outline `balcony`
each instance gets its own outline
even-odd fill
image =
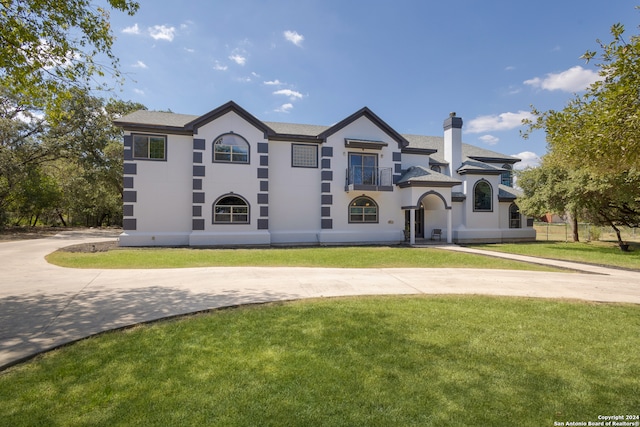
[[[347,169],[346,178],[345,191],[393,191],[393,179],[392,168],[381,168],[365,166],[353,166]]]

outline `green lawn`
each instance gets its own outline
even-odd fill
[[[536,242],[534,243],[496,244],[478,245],[469,245],[474,248],[510,253],[548,258],[582,262],[594,264],[620,267],[640,270],[640,243],[630,243],[631,252],[622,252],[616,243],[608,242],[573,243],[557,242]]]
[[[191,426],[195,425],[260,426],[551,426],[556,421],[597,421],[598,415],[637,414],[640,407],[640,354],[637,347],[640,325],[640,306],[467,296],[413,297],[377,297],[312,300],[229,309],[107,333],[44,355],[0,373],[0,426],[62,425],[69,426]]]
[[[46,256],[49,262],[63,267],[82,268],[175,268],[221,266],[280,266],[303,267],[364,268],[430,268],[434,267],[511,269],[518,270],[555,271],[550,268],[537,265],[470,254],[457,253],[431,248],[387,247],[318,247],[279,249],[275,248],[263,249],[174,249],[166,248],[144,249],[118,249],[105,252],[87,253],[77,253],[58,251]]]

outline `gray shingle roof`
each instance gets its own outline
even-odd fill
[[[450,185],[452,186],[460,184],[461,182],[448,176],[421,166],[412,166],[404,173],[397,183],[400,184],[412,182],[421,182],[426,183]]]
[[[302,124],[282,123],[278,122],[265,122],[263,123],[272,129],[279,134],[295,135],[310,136],[316,136],[323,132],[329,128],[329,126],[314,125]]]
[[[506,170],[480,161],[474,160],[467,158],[462,164],[462,165],[458,170],[459,173],[472,172],[480,172],[500,174]]]
[[[410,142],[409,148],[434,149],[438,151],[430,156],[431,158],[441,164],[448,164],[444,158],[444,137],[440,136],[406,135],[402,135]],[[506,163],[511,163],[520,160],[514,157],[468,144],[462,143],[462,150],[463,162],[470,158],[477,158],[502,160]]]
[[[188,115],[155,111],[139,110],[114,121],[120,125],[180,128],[185,128],[188,124],[203,116]],[[433,136],[402,134],[401,136],[409,142],[409,149],[413,148],[438,151],[430,155],[431,163],[444,165],[448,164],[444,159],[444,138],[440,136]],[[261,122],[278,134],[308,137],[316,137],[331,128],[330,126],[274,122]],[[520,160],[519,159],[479,147],[463,143],[462,147],[463,163],[472,159],[497,162],[513,163]]]
[[[116,124],[125,124],[160,126],[183,127],[190,122],[198,118],[200,116],[179,114],[167,112],[163,112],[143,110],[139,110],[124,116],[119,119],[115,120]]]
[[[514,188],[510,187],[500,184],[499,186],[499,190],[498,197],[500,201],[504,201],[515,200],[522,195],[522,192]]]

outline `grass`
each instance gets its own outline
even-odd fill
[[[470,254],[464,254],[429,248],[385,247],[310,247],[312,248],[268,249],[171,249],[165,248],[143,249],[122,249],[92,253],[77,253],[58,251],[46,256],[49,262],[59,266],[75,268],[125,269],[134,268],[174,268],[232,266],[271,266],[342,268],[447,268],[483,268],[544,271],[559,271],[543,266]]]
[[[640,243],[630,243],[631,252],[622,252],[616,243],[608,242],[592,242],[588,243],[576,242],[536,242],[534,243],[500,244],[473,245],[474,248],[539,257],[581,262],[594,264],[612,266],[640,270]]]
[[[62,425],[232,426],[332,426],[553,425],[554,421],[596,420],[599,414],[636,414],[640,404],[640,355],[635,344],[640,333],[640,306],[464,296],[413,297],[375,297],[301,301],[223,310],[104,334],[44,355],[0,373],[0,426]]]

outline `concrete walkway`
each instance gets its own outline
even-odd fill
[[[569,299],[603,302],[618,302],[640,304],[640,273],[557,261],[547,261],[535,258],[535,262],[575,269],[580,272],[555,273],[467,269],[344,269],[253,267],[227,267],[149,270],[86,270],[61,268],[47,263],[43,256],[59,248],[74,244],[115,239],[92,233],[85,234],[66,232],[55,237],[37,240],[0,242],[0,370],[36,354],[103,331],[181,314],[240,304],[322,297],[383,294],[478,294]],[[449,250],[483,253],[488,252],[447,245]],[[528,260],[532,258],[493,253],[493,255]]]

